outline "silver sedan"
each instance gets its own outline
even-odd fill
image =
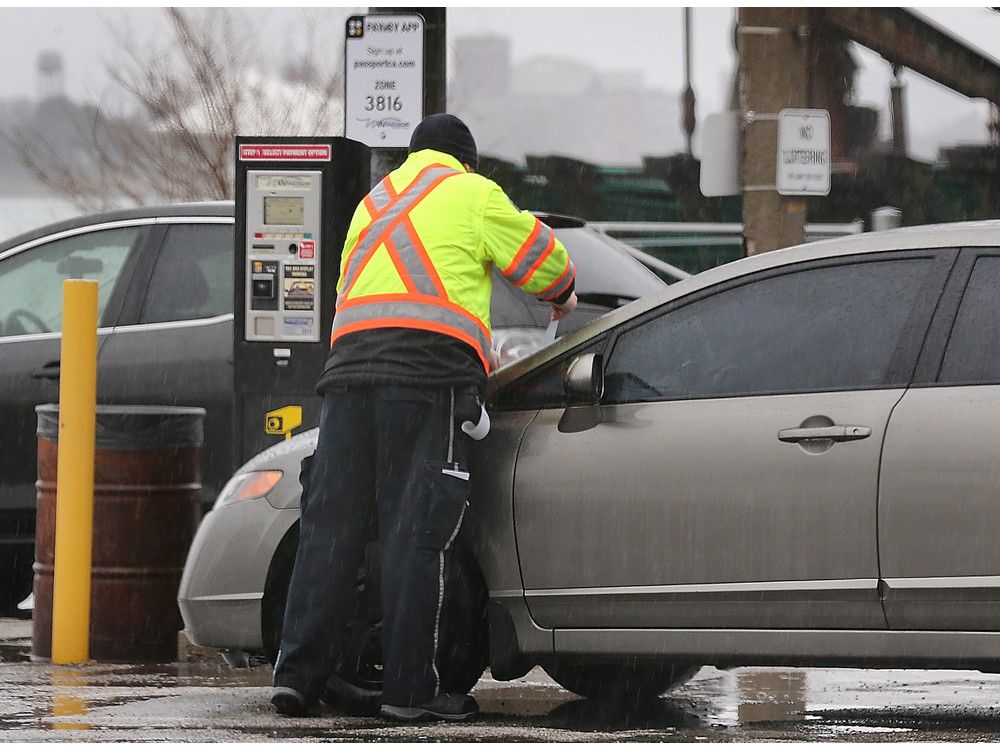
[[[539,663],[570,691],[658,695],[691,675],[698,665],[825,665],[1000,668],[1000,516],[997,512],[1000,463],[1000,221],[905,229],[816,243],[741,260],[678,282],[656,296],[626,305],[494,375],[488,384],[493,430],[476,449],[473,502],[452,569],[443,639],[451,653],[448,687],[464,691],[489,664],[495,679],[511,679]],[[315,434],[305,434],[257,456],[237,473],[201,526],[185,571],[179,601],[190,636],[201,645],[274,654],[297,534],[300,460],[314,450]],[[377,554],[358,574],[359,600],[338,672],[349,684],[375,690],[379,680]]]

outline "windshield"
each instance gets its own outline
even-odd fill
[[[573,227],[554,230],[557,237],[565,246],[577,269],[576,288],[578,296],[591,295],[614,296],[629,299],[634,299],[663,291],[666,285],[661,279],[619,247],[615,242],[586,227]]]
[[[593,316],[637,298],[661,292],[667,286],[663,281],[618,246],[616,241],[605,237],[584,226],[554,229],[556,235],[564,244],[577,269],[576,291],[583,303],[591,303],[595,308],[588,312],[584,304],[570,322],[577,327]],[[503,327],[546,327],[552,309],[512,285],[494,268],[491,319],[494,330]]]

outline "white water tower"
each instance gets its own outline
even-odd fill
[[[58,51],[46,50],[39,53],[37,65],[39,101],[57,98],[63,98],[65,94],[65,73],[62,55]]]

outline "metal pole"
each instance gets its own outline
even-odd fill
[[[685,76],[685,89],[682,95],[683,127],[685,138],[685,149],[688,156],[692,156],[692,148],[691,143],[696,124],[695,113],[695,95],[691,83],[691,44],[690,40],[691,24],[691,7],[684,7],[684,54]]]
[[[892,151],[897,154],[905,156],[908,150],[905,105],[905,84],[901,81],[902,68],[896,64],[892,66],[893,77],[890,84],[891,102],[892,137]]]
[[[446,33],[447,11],[445,7],[428,7],[412,9],[425,18],[424,62],[425,79],[424,100],[424,115],[446,112],[447,108],[447,38]]]
[[[425,26],[424,51],[424,87],[423,108],[424,116],[446,111],[447,101],[447,64],[446,7],[369,7],[369,14],[419,14],[424,18]],[[406,159],[406,148],[372,148],[370,178],[373,186]]]
[[[57,665],[84,662],[89,658],[90,603],[95,447],[98,281],[75,279],[63,283],[63,314],[59,400],[56,519],[52,616],[52,662]]]
[[[890,206],[883,206],[872,211],[871,217],[872,231],[884,231],[897,228],[901,226],[902,213],[900,209]]]

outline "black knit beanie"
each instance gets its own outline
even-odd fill
[[[432,149],[446,153],[454,157],[464,164],[468,164],[475,169],[478,165],[478,150],[474,139],[467,125],[456,116],[445,113],[429,115],[414,129],[408,151],[412,153],[424,149]]]

